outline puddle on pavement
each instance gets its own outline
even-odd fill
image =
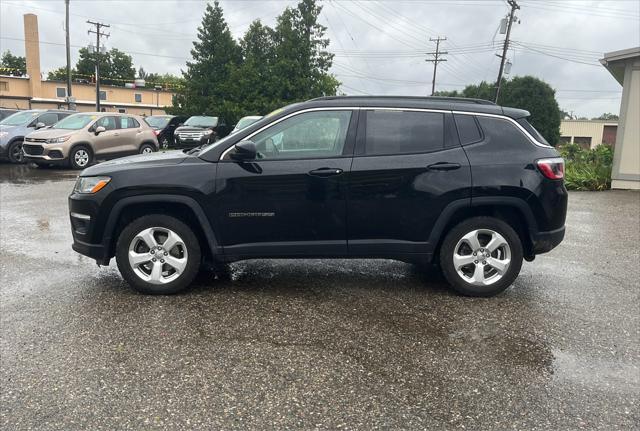
[[[70,170],[58,167],[44,168],[39,168],[34,165],[28,164],[24,164],[18,165],[6,163],[0,163],[0,184],[17,184],[21,185],[55,181],[63,181],[73,179],[78,175],[79,171]]]

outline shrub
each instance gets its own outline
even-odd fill
[[[590,150],[584,149],[576,144],[568,144],[560,148],[560,152],[565,160],[565,181],[566,187],[570,190],[609,190],[611,182],[611,172],[613,156],[613,152],[612,148],[606,145],[600,145],[595,148]]]

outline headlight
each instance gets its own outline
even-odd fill
[[[74,192],[84,194],[93,194],[97,192],[106,186],[110,182],[111,178],[109,177],[99,176],[101,177],[78,177],[77,181],[74,187]]]
[[[208,129],[201,132],[203,136],[207,136],[211,134],[212,132],[212,130]]]
[[[68,135],[66,136],[62,136],[60,137],[47,139],[47,141],[46,142],[50,144],[62,143],[68,140],[71,137]]]

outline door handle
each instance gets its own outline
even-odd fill
[[[325,168],[314,169],[316,170],[309,171],[309,175],[322,177],[326,177],[339,175],[343,173],[343,170],[338,168],[333,168],[323,167]]]
[[[446,171],[460,169],[461,165],[457,163],[439,162],[427,166],[428,171],[429,170],[436,171]]]

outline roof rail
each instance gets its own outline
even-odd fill
[[[384,95],[380,96],[372,95],[348,95],[346,96],[324,96],[308,100],[311,101],[334,100],[355,98],[353,99],[408,99],[426,101],[437,101],[455,103],[482,104],[483,105],[496,105],[494,102],[482,99],[475,98],[455,97],[433,96],[394,96]]]

